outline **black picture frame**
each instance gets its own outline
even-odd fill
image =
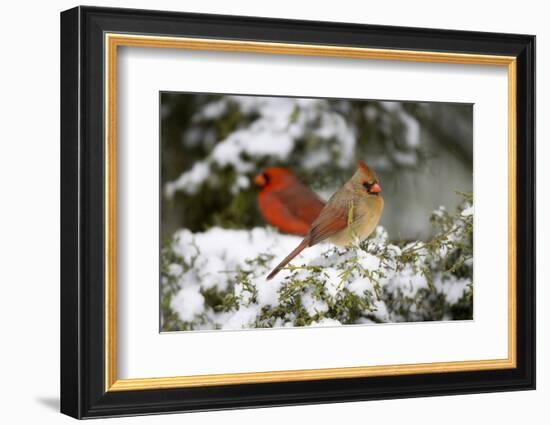
[[[535,37],[530,35],[504,34],[260,18],[90,7],[78,7],[61,12],[61,412],[76,418],[81,418],[321,403],[535,389]],[[111,392],[105,392],[104,291],[104,177],[105,173],[104,154],[104,32],[130,33],[287,43],[302,43],[323,45],[513,56],[517,58],[517,366],[512,369],[288,382]]]

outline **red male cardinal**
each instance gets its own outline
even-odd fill
[[[361,240],[367,238],[377,225],[382,213],[384,202],[380,194],[381,188],[375,173],[363,161],[359,161],[357,170],[351,178],[339,190],[334,193],[310,227],[302,242],[268,275],[267,280],[271,279],[295,257],[304,249],[327,239],[339,246],[349,246],[355,237]]]
[[[254,177],[254,181],[261,189],[257,198],[260,211],[267,222],[280,230],[287,233],[299,235],[306,235],[312,223],[324,207],[324,202],[319,199],[315,193],[301,183],[290,170],[280,167],[270,167]]]

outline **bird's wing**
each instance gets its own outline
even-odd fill
[[[278,196],[276,192],[262,193],[258,199],[259,206],[262,213],[267,222],[276,227],[283,232],[300,235],[306,235],[309,230],[311,222],[307,222],[296,217],[287,204]]]
[[[347,228],[348,226],[350,202],[343,207],[337,206],[333,203],[329,201],[312,225],[309,234],[309,245],[312,246],[322,241]],[[357,210],[353,210],[352,225],[361,219],[362,215],[358,214]]]
[[[289,213],[299,220],[305,222],[309,225],[318,217],[325,204],[315,193],[305,186],[299,183],[276,192],[276,194],[284,205],[288,207]]]

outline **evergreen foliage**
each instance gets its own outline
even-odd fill
[[[435,236],[427,242],[392,243],[381,226],[372,237],[345,250],[328,244],[322,245],[310,260],[300,261],[300,256],[281,273],[281,277],[271,283],[264,278],[277,261],[274,254],[261,253],[254,257],[245,259],[237,267],[219,272],[222,277],[216,285],[212,285],[212,273],[207,270],[197,271],[201,268],[197,261],[212,257],[201,249],[208,249],[209,244],[197,245],[193,237],[175,240],[164,249],[162,257],[162,327],[163,331],[178,330],[326,325],[466,319],[472,319],[473,277],[472,255],[473,231],[472,199],[470,194],[463,194],[465,200],[452,215],[442,208],[434,212],[429,219],[436,230]],[[188,320],[181,320],[177,312],[183,306],[193,305],[185,300],[185,293],[202,303]],[[271,294],[259,297],[267,286]],[[180,299],[174,304],[173,297],[180,293]],[[195,287],[195,291],[181,291]]]

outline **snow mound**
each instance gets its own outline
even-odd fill
[[[379,226],[369,240],[359,245],[345,249],[335,247],[329,243],[322,243],[306,249],[269,282],[266,275],[290,252],[302,241],[299,237],[281,234],[273,229],[259,227],[248,230],[213,227],[204,232],[194,233],[184,228],[175,233],[171,247],[171,261],[164,267],[163,282],[172,282],[163,289],[169,296],[170,309],[177,315],[176,328],[181,330],[204,329],[241,329],[263,327],[318,326],[423,320],[436,320],[433,311],[448,310],[472,293],[471,277],[473,264],[470,257],[461,259],[457,255],[467,251],[468,231],[472,218],[469,213],[470,205],[466,203],[454,222],[444,210],[438,210],[433,216],[446,226],[442,236],[426,243],[417,241],[398,246],[388,241],[387,232]],[[456,261],[455,269],[465,276],[455,275],[449,267],[449,257]],[[449,319],[450,313],[444,313],[438,320]],[[439,310],[433,306],[439,302]]]

